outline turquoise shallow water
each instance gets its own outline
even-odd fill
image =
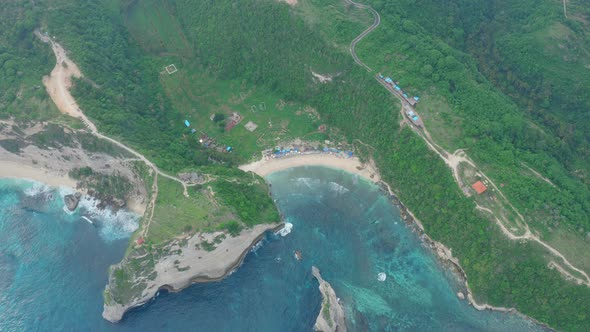
[[[293,231],[285,237],[269,234],[263,242],[248,255],[240,268],[222,282],[195,285],[177,294],[162,293],[148,305],[132,311],[118,324],[111,324],[101,319],[102,299],[107,267],[121,259],[129,235],[137,226],[137,217],[131,214],[96,213],[87,203],[75,214],[64,213],[62,196],[64,192],[22,181],[0,180],[0,331],[162,331],[311,331],[321,304],[317,281],[311,276],[311,265],[317,266],[342,300],[348,313],[350,329],[358,331],[507,331],[536,331],[542,329],[519,315],[477,311],[456,298],[453,277],[439,266],[435,258],[400,220],[397,210],[375,186],[348,173],[319,167],[305,167],[275,173],[267,178],[272,184],[273,195],[286,219],[294,225]],[[295,260],[293,250],[300,250],[304,256],[301,262]],[[383,282],[376,280],[379,272],[385,272],[388,278]],[[81,215],[90,216],[96,227],[81,219]]]

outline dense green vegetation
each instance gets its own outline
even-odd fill
[[[131,184],[127,178],[116,173],[110,175],[96,172],[90,167],[83,167],[81,168],[74,168],[69,172],[69,176],[74,179],[78,180],[81,185],[85,188],[96,191],[100,199],[105,199],[116,198],[125,201],[125,200],[133,189]]]
[[[160,2],[159,29],[145,26],[152,15],[136,1],[57,1],[53,3],[61,8],[44,14],[49,29],[67,49],[87,77],[76,83],[75,94],[83,109],[95,120],[102,131],[120,137],[138,148],[164,169],[177,170],[219,161],[230,164],[243,160],[244,156],[206,151],[179,124],[185,118],[177,102],[159,73],[169,62],[192,63],[193,79],[199,73],[213,82],[229,79],[261,90],[285,101],[313,107],[330,126],[337,127],[351,141],[359,139],[373,146],[372,154],[387,181],[396,188],[401,198],[423,223],[429,235],[451,247],[466,271],[477,299],[494,305],[513,306],[524,313],[563,330],[590,330],[590,290],[564,281],[557,272],[546,268],[545,253],[538,246],[507,241],[493,224],[475,213],[473,201],[461,195],[444,163],[426,148],[423,142],[406,129],[399,131],[398,104],[372,77],[354,64],[342,43],[355,31],[339,28],[351,10],[335,0],[305,2],[305,10],[297,10],[277,1],[240,1],[218,0],[213,2],[170,0]],[[382,14],[382,26],[359,45],[359,54],[372,67],[395,76],[409,92],[422,94],[423,100],[418,109],[451,130],[445,147],[470,148],[469,152],[494,180],[507,184],[505,191],[523,212],[538,219],[538,228],[547,232],[558,225],[583,234],[589,231],[590,194],[584,178],[588,168],[585,162],[584,124],[562,137],[554,134],[556,129],[540,115],[521,111],[527,89],[516,89],[519,94],[507,96],[502,91],[531,80],[525,67],[512,69],[518,79],[499,84],[507,74],[492,76],[498,65],[489,60],[490,68],[482,68],[481,45],[467,42],[464,28],[451,24],[443,30],[435,19],[427,26],[425,18],[438,15],[434,8],[421,19],[412,6],[426,6],[431,2],[393,3],[374,0],[373,4]],[[181,190],[160,179],[162,212],[156,211],[155,221],[183,211]],[[225,182],[211,185],[219,198],[241,212],[241,203],[256,186],[240,186],[240,193],[230,193]],[[522,161],[549,177],[560,189],[549,188],[540,181],[522,176]],[[311,71],[337,75],[331,83],[319,84],[312,79]],[[511,39],[508,30],[500,59],[505,59],[519,43]],[[533,97],[533,105],[549,107],[565,98],[552,95],[544,106],[545,97]],[[492,8],[482,3],[472,3],[472,13],[488,14]],[[163,236],[179,235],[188,224],[159,233]],[[531,64],[515,55],[510,66]],[[355,14],[353,26],[360,27],[365,15]],[[431,105],[443,105],[445,112],[440,117]],[[218,221],[225,224],[234,215],[219,215]],[[583,85],[573,91],[587,97]],[[221,168],[215,171],[222,178],[229,169]],[[565,86],[556,81],[555,95]],[[574,114],[572,119],[583,121],[583,114]],[[246,207],[244,219],[254,220]],[[478,19],[472,18],[465,26],[474,26]],[[576,101],[579,110],[586,104]],[[330,39],[336,37],[336,48]],[[534,106],[535,112],[546,114]],[[162,42],[148,42],[160,38]]]
[[[528,0],[515,2],[503,0],[487,1],[454,1],[444,3],[428,1],[401,1],[398,7],[421,6],[419,11],[405,10],[402,15],[417,23],[429,33],[435,35],[450,45],[473,56],[481,72],[492,82],[517,101],[520,107],[533,117],[559,141],[559,149],[553,151],[556,158],[572,170],[581,165],[586,169],[590,156],[590,128],[587,119],[590,106],[590,76],[587,69],[590,64],[590,37],[588,33],[590,9],[583,1],[570,1],[568,5],[569,18],[565,17],[561,3],[553,1],[536,1]],[[398,9],[383,8],[383,12],[401,13]]]
[[[504,57],[496,59],[480,58],[475,49],[464,44],[491,43],[489,52],[499,56],[493,48],[493,41],[499,37],[488,34],[496,33],[521,38],[516,26],[535,31],[556,21],[556,15],[542,15],[548,10],[562,10],[554,2],[542,1],[540,6],[502,1],[461,2],[455,0],[451,6],[434,1],[406,2],[399,4],[372,1],[383,18],[383,27],[374,32],[360,47],[359,54],[371,65],[400,79],[402,86],[413,92],[426,95],[417,109],[425,114],[424,119],[440,117],[439,122],[428,122],[452,129],[455,124],[453,117],[460,117],[460,131],[446,141],[453,142],[446,145],[452,151],[457,148],[469,148],[469,155],[485,166],[490,175],[501,183],[508,184],[504,190],[523,212],[531,216],[537,228],[547,236],[548,231],[561,225],[579,233],[582,238],[590,231],[590,192],[586,175],[588,171],[587,152],[588,138],[580,136],[589,121],[581,121],[588,108],[585,104],[590,102],[588,75],[584,75],[584,67],[573,69],[579,62],[590,61],[589,53],[583,54],[589,43],[576,38],[570,42],[580,47],[578,62],[559,67],[561,72],[549,71],[559,59],[547,52],[540,45],[530,48],[539,52],[522,51],[528,44],[517,42],[509,52],[536,59],[504,61]],[[517,75],[497,67],[477,69],[485,65],[496,64],[525,67],[537,62],[533,69],[546,77],[546,81],[530,79],[531,89],[540,90],[534,83],[556,87],[543,96],[552,110],[567,109],[568,116],[557,116],[541,107],[542,102],[528,90],[509,86],[519,84]],[[551,179],[561,190],[554,189],[540,181],[523,176],[522,161]],[[542,121],[534,123],[529,120],[539,118],[521,110],[533,110],[559,122],[560,130],[569,132],[568,137],[558,133],[548,134],[554,126]],[[440,111],[440,104],[432,105],[441,96],[451,107],[451,112]],[[496,15],[510,15],[509,23],[497,17],[498,22],[487,24]],[[457,50],[453,45],[477,53],[475,57]],[[567,123],[575,123],[581,130],[566,130]],[[577,106],[562,102],[563,99],[580,101]],[[511,98],[503,94],[494,84],[508,91]],[[526,107],[522,104],[524,100],[532,104]],[[491,73],[498,73],[498,77],[491,77]],[[534,13],[525,8],[536,8]],[[571,81],[580,82],[572,87]],[[421,10],[411,10],[419,5]],[[549,39],[544,44],[555,42]],[[544,190],[535,190],[541,185]],[[487,38],[480,36],[487,33]]]
[[[520,311],[556,328],[569,331],[584,331],[590,328],[590,321],[585,308],[590,304],[590,290],[585,286],[577,286],[565,282],[559,274],[546,268],[545,254],[541,248],[531,243],[521,244],[508,240],[487,220],[474,213],[474,202],[463,197],[443,162],[436,156],[429,152],[420,139],[405,128],[402,133],[393,153],[379,156],[377,160],[396,167],[381,168],[384,177],[390,180],[397,190],[401,200],[411,207],[424,226],[427,234],[450,247],[459,260],[469,279],[469,284],[479,301],[499,306],[515,307]]]
[[[189,198],[183,195],[183,188],[176,182],[162,177],[158,179],[158,194],[154,216],[145,239],[149,244],[160,245],[183,234],[190,234],[196,232],[208,232],[222,229],[235,236],[244,228],[263,223],[274,223],[280,220],[277,210],[267,192],[266,184],[262,178],[251,174],[247,174],[237,169],[213,166],[202,168],[206,172],[214,172],[215,179],[203,185],[188,187]]]
[[[239,217],[248,227],[263,222],[274,222],[280,219],[272,201],[269,197],[266,184],[263,179],[258,179],[245,182],[241,181],[237,181],[219,180],[212,183],[212,187],[216,195],[226,204],[234,208],[236,213]],[[235,226],[227,225],[235,230]]]
[[[12,116],[20,120],[47,120],[57,116],[57,110],[47,95],[41,81],[42,76],[50,72],[54,64],[50,49],[37,40],[32,31],[38,27],[43,8],[36,3],[14,0],[6,0],[0,7],[0,77],[0,118],[5,119]]]

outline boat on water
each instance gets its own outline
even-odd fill
[[[94,226],[95,225],[93,221],[87,217],[85,216],[80,217],[82,218],[88,222],[92,225]]]
[[[303,260],[302,259],[302,256],[301,251],[297,250],[294,253],[295,258],[299,261]]]

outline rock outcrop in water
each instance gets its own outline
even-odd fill
[[[225,232],[205,233],[198,233],[188,238],[175,240],[164,247],[156,250],[151,250],[144,246],[134,248],[125,258],[122,262],[111,267],[110,271],[109,282],[104,292],[104,304],[103,317],[107,320],[114,323],[120,321],[129,309],[143,305],[153,298],[160,289],[164,289],[175,292],[183,289],[195,282],[205,282],[221,280],[239,266],[251,247],[257,243],[264,235],[266,231],[278,231],[284,224],[260,224],[242,231],[238,236],[232,237]]]
[[[75,194],[71,194],[64,196],[64,201],[66,206],[70,211],[74,211],[77,207],[79,203],[81,196],[81,194],[77,192]]]
[[[323,279],[318,268],[313,265],[312,270],[313,276],[318,280],[320,292],[322,293],[322,305],[314,327],[315,331],[330,332],[345,332],[346,330],[344,311],[335,293],[330,284]]]

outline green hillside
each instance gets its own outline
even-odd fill
[[[297,137],[316,140],[330,139],[355,144],[364,157],[373,157],[385,180],[393,186],[403,202],[414,212],[432,238],[449,246],[464,268],[477,301],[514,308],[560,330],[590,331],[590,288],[566,281],[557,271],[546,268],[551,256],[538,245],[507,240],[496,225],[475,210],[474,199],[463,196],[446,165],[408,127],[400,128],[399,102],[362,68],[356,65],[348,52],[348,43],[373,21],[370,15],[339,0],[302,0],[294,7],[273,0],[215,1],[166,0],[162,1],[78,1],[52,0],[37,6],[51,5],[56,10],[40,11],[32,18],[58,38],[87,78],[76,82],[73,92],[80,105],[102,131],[125,141],[155,162],[160,168],[173,172],[214,164],[216,174],[258,155],[259,151]],[[590,221],[590,195],[588,171],[588,79],[584,71],[587,59],[588,31],[583,5],[572,3],[568,20],[563,19],[559,1],[492,2],[368,1],[381,15],[382,24],[357,46],[358,55],[377,71],[396,77],[407,92],[422,96],[417,108],[435,140],[449,152],[463,147],[495,182],[504,184],[503,191],[525,217],[531,228],[584,270],[590,271],[589,243]],[[197,141],[202,131],[221,144],[234,146],[234,154],[205,148]],[[158,198],[163,205],[155,217],[167,215],[166,204],[180,198],[179,191],[164,182],[165,194]],[[218,114],[228,117],[235,111],[243,115],[243,122],[228,132]],[[238,216],[243,196],[227,192],[222,198]],[[188,224],[162,225],[168,238],[177,230],[210,226]],[[249,120],[260,126],[252,133],[242,127]],[[330,76],[332,81],[320,84],[313,73]],[[179,72],[168,74],[163,67],[174,63]],[[199,134],[193,134],[182,123],[187,118]],[[531,168],[549,179],[555,187],[530,172]],[[246,207],[240,219],[247,224],[251,218]],[[328,133],[317,133],[319,124],[328,124]],[[216,191],[227,191],[227,183],[216,183]],[[21,40],[28,39],[34,24],[30,24]],[[215,216],[222,223],[225,210]],[[203,208],[193,212],[204,216]],[[44,61],[44,72],[51,69]]]

